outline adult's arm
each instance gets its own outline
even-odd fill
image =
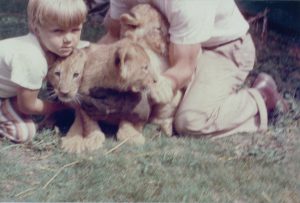
[[[163,75],[168,78],[171,79],[172,83],[173,90],[177,90],[182,88],[187,85],[187,84],[190,80],[195,70],[196,69],[198,56],[202,49],[201,48],[201,44],[191,44],[187,45],[183,44],[175,44],[171,42],[169,46],[169,61],[171,66]]]
[[[197,65],[197,60],[198,56],[201,51],[201,44],[196,44],[185,45],[170,43],[169,54],[171,67],[163,73],[163,76],[159,77],[157,83],[152,86],[150,90],[151,99],[156,103],[166,103],[170,102],[173,98],[175,91],[180,89],[187,85],[191,78],[194,72]]]
[[[117,41],[120,37],[120,24],[119,20],[112,19],[109,14],[109,11],[106,15],[104,22],[104,25],[107,31],[107,33],[96,43],[101,44],[109,44]]]

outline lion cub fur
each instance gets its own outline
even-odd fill
[[[80,97],[88,96],[91,88],[95,87],[110,88],[125,91],[143,91],[151,83],[155,80],[149,72],[150,68],[150,60],[143,47],[128,39],[123,39],[113,44],[105,45],[100,45],[92,44],[90,48],[86,49],[75,50],[69,57],[57,61],[49,71],[48,76],[48,80],[53,87],[56,94],[61,101],[66,102],[80,101]],[[90,118],[85,111],[78,107],[76,110],[76,116],[73,124],[67,134],[62,140],[62,146],[65,151],[80,153],[84,151],[91,151],[100,148],[105,140],[105,136],[98,125],[97,121]],[[145,123],[131,123],[127,121],[121,121],[119,127],[117,138],[120,140],[128,139],[129,134],[131,139],[127,141],[137,144],[144,144],[144,138],[142,135],[142,128]]]
[[[165,71],[169,68],[168,57],[169,35],[168,31],[169,25],[167,21],[161,13],[155,8],[149,4],[139,4],[131,9],[129,13],[125,13],[121,15],[120,19],[121,25],[121,37],[130,39],[142,45],[150,58],[152,71],[154,75],[157,79]],[[178,90],[174,94],[172,101],[166,104],[153,104],[152,109],[152,115],[150,119],[152,123],[155,123],[159,125],[164,133],[170,137],[173,133],[173,122],[175,113],[181,100],[183,95],[182,91]]]

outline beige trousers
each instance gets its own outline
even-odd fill
[[[178,133],[190,135],[213,135],[224,136],[239,132],[253,132],[267,130],[267,110],[262,97],[256,89],[250,88],[241,88],[245,80],[249,73],[253,68],[255,59],[255,48],[251,37],[248,33],[247,35],[235,41],[215,48],[203,49],[203,53],[199,56],[198,65],[192,80],[187,89],[175,117],[174,125]]]

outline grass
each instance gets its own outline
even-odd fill
[[[130,146],[125,144],[110,152],[118,144],[113,137],[108,137],[103,149],[91,153],[79,155],[67,154],[60,149],[60,139],[61,135],[52,130],[46,129],[39,133],[32,143],[17,145],[2,139],[0,143],[0,201],[79,201],[180,202],[300,202],[300,177],[299,173],[300,163],[299,80],[299,51],[299,38],[293,35],[283,36],[269,30],[268,37],[264,42],[256,35],[255,40],[258,52],[258,59],[255,70],[250,74],[253,76],[262,71],[272,74],[276,79],[281,90],[292,105],[290,113],[284,116],[276,114],[272,115],[269,131],[265,133],[256,133],[252,134],[242,133],[219,139],[197,139],[183,136],[170,138],[163,136],[153,125],[147,125],[144,132],[146,139],[146,145],[138,147]],[[0,0],[0,39],[27,33],[26,22],[24,12],[25,0],[12,0],[8,1]],[[102,35],[103,29],[89,20],[82,38],[94,41]]]

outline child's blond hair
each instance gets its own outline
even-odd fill
[[[87,7],[84,0],[29,0],[27,10],[29,28],[31,32],[35,33],[37,27],[42,26],[46,26],[54,23],[64,28],[68,28],[74,26],[80,25],[82,23],[86,20],[87,12]]]

